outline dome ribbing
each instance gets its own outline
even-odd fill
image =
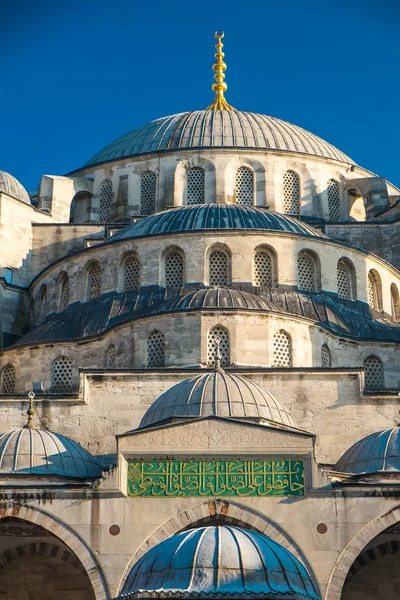
[[[352,475],[368,475],[378,473],[398,473],[400,470],[400,428],[397,427],[374,433],[358,441],[346,451],[336,464],[333,470],[338,473],[344,473]]]
[[[4,171],[0,171],[0,193],[2,192],[27,204],[31,204],[30,199],[28,193],[19,181],[14,177],[10,174]]]

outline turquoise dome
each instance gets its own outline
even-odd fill
[[[318,156],[350,164],[355,164],[350,158],[328,142],[302,128],[271,116],[235,110],[229,111],[205,110],[186,112],[157,119],[122,136],[95,154],[84,166],[87,167],[128,157],[152,153],[202,148],[235,148],[282,151]]]
[[[281,545],[261,533],[234,526],[210,526],[190,530],[177,534],[150,549],[133,567],[118,598],[124,599],[137,598],[137,594],[143,593],[153,594],[157,598],[175,597],[182,598],[233,598],[271,598],[283,596],[288,599],[301,597],[318,600],[319,596],[309,575],[300,561]]]
[[[358,441],[346,451],[336,464],[333,470],[339,473],[343,473],[351,475],[369,475],[379,473],[398,473],[400,469],[400,428],[396,427],[374,433]]]

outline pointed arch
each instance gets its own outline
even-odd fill
[[[68,274],[63,270],[58,277],[58,305],[59,311],[63,311],[67,309],[69,304],[70,298],[70,291],[69,278]]]
[[[342,257],[337,264],[337,286],[338,296],[343,299],[353,300],[357,300],[356,287],[356,277],[355,268],[353,264],[349,259]]]
[[[54,360],[52,364],[51,383],[51,391],[54,393],[71,393],[73,390],[73,362],[68,356],[61,355]]]
[[[381,390],[385,388],[384,381],[384,368],[382,360],[378,357],[374,355],[369,355],[371,356],[366,357],[363,364],[365,370],[364,374],[364,378],[365,390],[370,391]]]
[[[328,198],[328,202],[329,222],[340,222],[340,195],[339,182],[334,179],[330,179],[327,183]]]
[[[397,285],[394,283],[392,283],[390,288],[391,298],[391,310],[393,319],[397,322],[400,322],[400,302],[399,291]]]
[[[223,244],[215,244],[209,248],[206,253],[208,266],[208,272],[206,278],[208,281],[208,285],[213,286],[227,286],[231,284],[231,253],[229,248]]]
[[[154,330],[148,335],[147,340],[147,347],[146,366],[149,368],[165,367],[165,337],[163,333],[158,330]]]
[[[274,249],[265,245],[257,247],[254,252],[253,261],[253,284],[256,286],[276,287],[277,283],[277,256]]]
[[[207,363],[209,367],[214,367],[216,358],[216,347],[217,349],[216,341],[219,337],[221,360],[221,366],[226,367],[230,366],[230,337],[229,330],[225,327],[221,325],[216,325],[210,329],[207,335]]]
[[[112,203],[113,195],[113,185],[111,179],[107,179],[102,182],[100,189],[100,223],[106,223],[110,220]]]
[[[309,250],[303,250],[299,252],[297,260],[298,284],[299,290],[312,292],[316,292],[320,290],[320,264],[318,255],[314,252]]]
[[[123,257],[120,263],[120,272],[122,276],[122,282],[121,291],[128,292],[132,292],[137,291],[140,287],[140,277],[141,267],[139,258],[136,254],[130,253],[126,253]]]
[[[173,246],[168,248],[167,248],[163,254],[162,262],[163,264],[162,283],[165,287],[176,288],[181,288],[184,284],[184,278],[185,256],[181,248]]]
[[[251,206],[255,204],[254,199],[254,171],[250,167],[246,166],[240,166],[237,170],[235,176],[235,187],[234,194],[235,200],[237,204]]]
[[[382,288],[381,277],[376,269],[371,269],[368,274],[368,290],[367,288],[368,296],[368,302],[371,308],[374,310],[382,312],[383,311],[382,292]]]
[[[321,367],[324,368],[330,368],[332,365],[331,353],[328,345],[327,344],[323,344],[321,348]]]
[[[205,200],[205,173],[204,169],[198,166],[188,168],[186,176],[186,205],[204,204]]]
[[[292,340],[290,335],[285,330],[281,329],[273,335],[273,367],[283,368],[287,368],[292,366]]]
[[[155,172],[151,171],[147,171],[142,174],[141,179],[140,213],[143,216],[154,214],[156,210],[156,200],[157,180],[157,176]]]
[[[284,173],[283,178],[283,212],[287,214],[298,215],[300,214],[300,177],[294,170],[289,170]]]
[[[11,394],[15,392],[16,372],[15,368],[13,364],[9,363],[3,367],[0,373],[0,394]]]
[[[86,268],[87,272],[87,300],[91,300],[95,299],[101,295],[102,279],[102,271],[100,263],[97,261],[91,261]]]
[[[107,349],[106,351],[105,360],[105,367],[108,369],[112,369],[116,368],[116,349],[114,344],[110,344]]]

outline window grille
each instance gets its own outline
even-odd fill
[[[224,252],[219,250],[215,250],[210,254],[209,261],[209,286],[223,286],[228,285],[228,257]]]
[[[380,390],[384,388],[384,376],[383,363],[378,357],[374,356],[370,356],[364,360],[365,376],[365,390]]]
[[[145,216],[155,213],[156,199],[156,173],[149,171],[142,174],[141,181],[141,215]]]
[[[216,343],[216,339],[219,338],[220,342],[221,366],[230,366],[230,351],[229,332],[224,327],[220,326],[215,326],[210,330],[208,334],[207,345],[207,362],[209,367],[215,367],[216,351],[217,346]]]
[[[70,392],[72,389],[72,360],[64,356],[61,356],[55,360],[54,359],[52,370],[52,392]]]
[[[343,299],[350,299],[351,296],[350,291],[350,275],[348,266],[342,261],[339,261],[337,265],[337,284],[338,296]]]
[[[269,252],[265,251],[257,251],[254,257],[254,284],[257,286],[273,286],[273,275],[272,258]]]
[[[69,221],[72,222],[73,222],[76,205],[76,200],[77,199],[73,198],[70,205],[70,214]]]
[[[62,311],[63,310],[67,309],[69,302],[70,289],[69,284],[69,280],[68,275],[65,274],[62,280],[61,285],[61,301],[60,306]]]
[[[174,252],[167,255],[165,262],[165,283],[166,287],[180,288],[183,284],[183,257],[181,253],[177,252]]]
[[[101,184],[100,193],[100,222],[105,223],[109,221],[111,212],[112,196],[112,183],[110,180],[106,180]]]
[[[300,214],[300,183],[299,176],[293,171],[286,171],[283,177],[284,199],[284,213],[296,215]]]
[[[273,340],[273,367],[290,367],[292,359],[291,342],[290,336],[284,331],[280,330],[274,335]]]
[[[99,263],[95,263],[89,270],[89,300],[92,300],[100,296],[101,292],[101,267]]]
[[[369,272],[368,277],[368,302],[371,308],[374,309],[376,308],[376,297],[375,282],[373,276]]]
[[[306,253],[301,253],[298,257],[298,285],[300,290],[307,291],[316,291],[315,278],[315,266],[314,259]]]
[[[391,295],[392,315],[393,319],[398,322],[400,321],[400,303],[399,292],[397,287],[396,284],[392,283],[391,286]]]
[[[331,366],[331,354],[329,348],[325,343],[321,348],[321,366],[324,368],[330,368]]]
[[[124,291],[126,292],[135,291],[139,289],[140,285],[140,265],[139,260],[135,257],[131,257],[126,260],[124,267]]]
[[[340,222],[340,204],[339,187],[339,183],[332,179],[328,181],[328,200],[329,220],[332,222]]]
[[[235,195],[236,203],[238,204],[251,206],[254,202],[254,180],[253,173],[251,169],[247,167],[241,167],[236,171],[235,180]]]
[[[4,367],[1,372],[1,393],[6,394],[11,394],[15,392],[15,384],[16,378],[15,367],[10,364]]]
[[[106,355],[106,368],[114,369],[116,366],[116,350],[114,345],[110,344],[107,350]]]
[[[147,367],[165,367],[165,349],[164,334],[159,331],[154,331],[148,336],[147,343]]]
[[[187,175],[187,188],[186,197],[187,205],[203,204],[205,200],[205,174],[203,168],[195,167],[188,170]]]

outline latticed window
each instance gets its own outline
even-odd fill
[[[69,282],[69,278],[67,274],[64,274],[64,275],[61,280],[60,301],[60,309],[61,311],[65,310],[68,306],[69,305],[70,289]]]
[[[141,181],[141,215],[145,216],[153,214],[155,212],[156,198],[156,184],[157,180],[155,172],[148,171],[142,174]]]
[[[229,334],[228,330],[221,326],[215,326],[209,331],[207,341],[207,362],[209,367],[214,367],[216,358],[217,343],[219,339],[219,343],[221,358],[221,366],[230,366],[230,349]]]
[[[340,218],[340,204],[339,187],[339,183],[335,180],[332,179],[328,181],[327,189],[328,187],[328,200],[329,220],[332,222],[339,222]]]
[[[203,168],[195,167],[188,170],[187,175],[187,186],[186,199],[187,205],[203,204],[205,200],[205,174]]]
[[[89,299],[91,300],[96,298],[100,296],[101,292],[101,267],[99,263],[94,263],[89,271]]]
[[[140,265],[139,261],[137,257],[130,257],[125,261],[124,266],[124,292],[136,291],[140,286]]]
[[[165,367],[165,345],[164,334],[159,331],[154,331],[147,337],[147,367]]]
[[[106,352],[106,359],[105,364],[106,362],[106,368],[110,368],[111,369],[115,368],[116,364],[116,350],[114,345],[110,344]]]
[[[72,360],[64,356],[61,356],[54,360],[52,367],[52,392],[70,392],[72,389]]]
[[[392,316],[395,321],[399,322],[400,320],[400,305],[399,292],[397,287],[396,284],[392,283],[390,288],[391,292],[391,298]]]
[[[379,274],[375,270],[371,270],[368,274],[368,285],[367,289],[368,297],[368,302],[371,308],[375,310],[381,310],[380,301],[380,286],[381,288],[380,278]]]
[[[166,287],[173,287],[178,288],[183,285],[183,255],[179,252],[172,252],[167,255],[165,261],[165,283]]]
[[[327,344],[323,344],[321,348],[321,365],[323,368],[327,368],[331,367],[331,354],[329,348]]]
[[[216,250],[211,253],[209,259],[209,285],[214,286],[224,286],[229,284],[228,269],[228,258],[224,251]]]
[[[100,222],[105,223],[109,221],[111,213],[112,197],[112,190],[113,192],[112,183],[110,180],[106,180],[101,184],[100,191]]]
[[[350,299],[351,295],[350,274],[348,265],[344,261],[340,260],[337,264],[337,288],[339,297],[345,299]]]
[[[243,205],[253,205],[254,195],[254,179],[253,172],[250,168],[246,167],[241,167],[236,171],[235,180],[235,195],[236,203]]]
[[[254,284],[257,286],[273,286],[273,260],[270,253],[267,251],[263,250],[261,251],[257,251],[254,256]]]
[[[378,357],[374,356],[369,356],[364,361],[365,375],[364,373],[365,381],[365,390],[380,390],[384,388],[384,374],[383,363]]]
[[[273,367],[290,367],[292,360],[291,339],[289,335],[285,331],[281,330],[274,335],[273,340]]]
[[[15,387],[16,375],[15,368],[12,364],[7,364],[2,370],[0,376],[0,389],[1,393],[6,394],[10,394],[15,392]]]
[[[315,262],[312,256],[305,252],[301,252],[298,257],[298,285],[300,290],[309,291],[316,291],[316,281],[315,266]]]
[[[298,175],[293,171],[288,170],[284,174],[283,178],[284,198],[283,207],[285,213],[296,215],[300,213],[300,180]]]

